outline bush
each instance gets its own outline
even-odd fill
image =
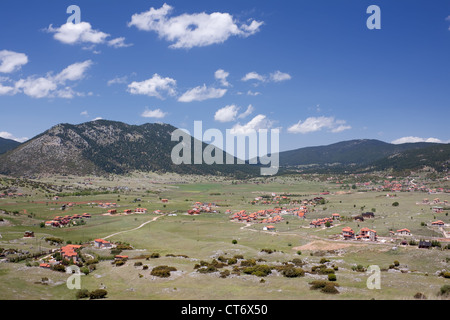
[[[89,298],[92,299],[101,299],[106,297],[107,293],[107,291],[103,289],[98,289],[89,293]]]
[[[312,290],[316,290],[320,289],[321,291],[322,292],[332,294],[336,294],[340,292],[335,288],[339,286],[338,283],[330,282],[322,280],[315,280],[310,283],[311,287],[309,288]]]
[[[440,289],[440,295],[445,296],[450,296],[450,285],[443,285]]]
[[[284,277],[293,278],[297,277],[301,277],[305,275],[305,271],[302,269],[289,266],[282,269],[281,272]]]
[[[177,271],[177,269],[173,267],[165,266],[159,266],[154,268],[153,268],[151,272],[151,275],[159,277],[164,278],[170,277],[170,272],[173,271]]]
[[[333,281],[333,282],[337,280],[337,278],[335,274],[328,274],[328,279],[329,281]]]
[[[419,292],[415,294],[414,297],[416,299],[422,300],[426,300],[428,298],[422,293]]]
[[[237,240],[233,239],[235,240],[232,240],[232,244],[237,244]]]
[[[400,205],[399,204],[398,202],[394,202],[393,204],[392,202],[392,206],[396,207]]]
[[[260,277],[264,277],[270,274],[271,274],[271,269],[269,266],[265,265],[257,265],[259,266],[248,267],[243,270],[244,273],[254,275]]]
[[[327,262],[329,262],[331,261],[325,258],[321,258],[320,263],[321,264],[323,264]]]
[[[397,261],[394,261],[394,266],[397,267],[400,265],[399,261],[395,260]]]
[[[76,294],[76,299],[81,299],[89,297],[89,291],[86,289],[80,289],[82,290],[78,290]]]
[[[152,253],[150,257],[151,258],[155,259],[156,258],[160,258],[160,254],[158,253]]]

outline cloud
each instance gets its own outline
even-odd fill
[[[260,92],[254,92],[250,90],[247,92],[247,95],[252,96],[257,96],[261,94]]]
[[[141,115],[141,117],[148,118],[155,118],[159,119],[164,118],[167,114],[160,109],[150,110],[146,109]]]
[[[319,117],[309,117],[304,122],[300,121],[296,124],[295,124],[288,128],[288,132],[293,133],[300,133],[304,134],[319,131],[325,128],[330,130],[331,132],[336,133],[351,129],[352,126],[346,125],[346,121],[342,120],[335,120],[334,117],[326,117],[323,116]]]
[[[199,86],[189,90],[184,93],[178,100],[179,102],[183,102],[202,101],[209,99],[220,98],[224,96],[227,91],[227,89],[221,89],[206,87],[205,83],[203,86]]]
[[[92,122],[100,120],[103,120],[103,118],[101,117],[97,117],[93,119],[90,121]]]
[[[249,72],[240,80],[245,81],[255,80],[262,81],[262,82],[266,80],[267,79],[263,76],[255,72]]]
[[[171,42],[170,48],[185,48],[202,47],[225,42],[229,37],[234,36],[248,37],[258,32],[263,22],[253,20],[249,25],[244,24],[238,25],[238,22],[228,13],[215,12],[210,14],[204,12],[200,13],[190,14],[185,13],[178,16],[169,17],[173,10],[172,6],[165,4],[161,8],[157,9],[152,7],[148,11],[134,14],[128,24],[129,27],[134,26],[139,30],[156,32],[161,38]]]
[[[129,44],[125,43],[125,39],[124,37],[120,37],[118,38],[117,38],[110,40],[107,42],[108,46],[110,46],[116,48],[120,48],[129,47],[133,45],[134,44]]]
[[[272,127],[273,123],[273,121],[269,120],[265,115],[259,114],[247,123],[243,125],[239,124],[239,123],[232,127],[230,131],[231,134],[236,135],[245,135],[261,129],[268,129]]]
[[[253,80],[263,82],[280,82],[289,80],[292,78],[288,73],[284,73],[280,71],[276,71],[267,76],[268,75],[262,75],[258,73],[253,71],[246,74],[241,80],[244,81],[249,81]]]
[[[80,114],[80,115],[85,116],[87,117],[88,115],[88,111],[82,111]]]
[[[246,118],[248,116],[253,113],[254,109],[255,108],[251,105],[249,105],[245,112],[240,114],[238,117],[240,119]]]
[[[228,105],[223,108],[219,109],[215,114],[214,118],[216,121],[223,122],[230,122],[235,120],[239,109],[237,106],[233,105]]]
[[[52,24],[45,30],[50,33],[54,34],[54,39],[62,43],[71,45],[76,44],[86,43],[96,45],[105,43],[110,46],[117,48],[131,46],[131,44],[125,44],[125,38],[123,37],[116,38],[108,41],[106,39],[111,36],[104,32],[98,30],[94,30],[89,22],[83,22],[77,23],[68,22],[56,28],[53,28]],[[90,47],[83,47],[89,50],[89,48],[93,49],[94,45]]]
[[[75,81],[83,79],[87,70],[92,64],[92,60],[85,60],[87,61],[71,64],[59,73],[53,76],[50,72],[45,77],[40,77],[35,75],[22,79],[20,79],[14,83],[14,87],[10,86],[4,86],[0,84],[0,95],[23,93],[33,98],[57,97],[62,98],[72,98],[75,96],[81,96],[82,94],[74,91],[70,86],[66,86],[66,81]]]
[[[141,82],[137,82],[135,81],[128,85],[128,91],[132,94],[136,94],[145,95],[158,98],[163,99],[162,93],[164,92],[173,97],[176,93],[175,86],[176,88],[176,80],[168,77],[163,78],[157,74],[154,74],[152,78],[146,80]]]
[[[26,137],[18,138],[16,137],[12,134],[8,132],[2,131],[4,132],[0,132],[0,137],[6,139],[14,140],[21,143],[22,143],[26,141],[30,139]]]
[[[11,73],[18,70],[24,65],[28,63],[28,58],[25,54],[7,50],[1,50],[0,53],[0,72],[3,73]]]
[[[390,143],[394,144],[413,143],[422,142],[441,143],[446,143],[441,140],[436,138],[423,138],[411,136],[406,136],[408,137],[403,137],[395,140]]]
[[[221,84],[226,87],[230,86],[230,84],[227,80],[227,78],[229,75],[230,74],[222,69],[220,69],[215,72],[215,78],[218,80],[220,80]]]
[[[270,79],[275,82],[279,82],[289,80],[291,79],[291,76],[289,74],[278,71],[271,73],[270,78]]]
[[[93,64],[91,60],[85,60],[87,61],[72,64],[67,67],[54,77],[54,80],[61,83],[66,83],[64,82],[68,80],[71,81],[81,80],[85,75],[87,69]]]
[[[128,78],[127,76],[122,76],[124,77],[116,77],[112,79],[107,82],[107,85],[110,86],[114,84],[122,84],[126,83]]]

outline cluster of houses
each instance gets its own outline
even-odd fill
[[[193,209],[188,210],[187,213],[190,215],[197,215],[203,213],[216,213],[218,212],[215,208],[218,206],[214,203],[207,203],[197,202],[193,205]]]
[[[0,198],[5,198],[9,197],[11,198],[18,197],[22,197],[26,196],[25,194],[21,193],[1,193],[0,196]]]
[[[148,209],[139,207],[133,210],[131,209],[124,209],[122,213],[123,215],[140,214],[144,214],[148,212]],[[109,209],[107,214],[103,214],[106,215],[113,215],[118,214],[118,210],[116,209]]]
[[[75,264],[80,263],[81,259],[79,252],[80,249],[87,245],[80,245],[68,244],[68,245],[61,247],[58,251],[61,257],[61,260],[65,260]],[[107,240],[101,239],[96,239],[92,242],[94,247],[100,249],[109,249],[114,247],[115,245]],[[46,268],[48,269],[55,265],[62,263],[53,257],[47,261],[40,264],[40,268]]]
[[[47,221],[45,222],[45,226],[58,227],[62,227],[67,226],[71,224],[76,224],[76,220],[79,220],[87,218],[87,219],[92,217],[91,215],[87,213],[83,213],[82,215],[76,214],[71,216],[67,215],[63,217],[61,216],[57,216],[52,219],[54,220]]]
[[[281,211],[280,207],[275,209],[261,210],[254,212],[248,213],[244,210],[234,213],[230,218],[230,220],[239,222],[270,223],[274,223],[282,221],[282,219],[280,215]]]
[[[332,217],[327,217],[314,220],[313,219],[310,223],[310,227],[312,228],[323,227],[327,225],[327,224],[332,225],[334,220],[340,220],[340,216],[338,213],[334,213],[333,212]]]
[[[355,234],[354,230],[352,228],[348,227],[344,227],[342,230],[342,235],[345,240],[360,240],[377,241],[377,232],[374,230],[370,229],[366,227],[360,229],[359,233]]]

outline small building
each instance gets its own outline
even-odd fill
[[[47,269],[50,269],[51,267],[51,265],[47,263],[41,263],[39,266],[39,267]]]
[[[375,217],[375,214],[372,212],[364,212],[366,213],[362,213],[362,217],[365,218],[366,218],[370,219]]]
[[[265,231],[275,231],[275,227],[271,225],[267,226],[262,229]]]
[[[437,226],[441,227],[439,226],[444,226],[445,224],[443,221],[439,220],[438,221],[432,222],[432,226]]]
[[[111,248],[112,246],[112,244],[110,242],[103,239],[95,239],[94,242],[94,247],[99,248]]]
[[[432,247],[432,245],[431,241],[420,240],[419,243],[418,247],[420,248],[424,248],[428,249]]]
[[[332,219],[335,220],[340,220],[340,214],[336,213],[333,213],[332,215]]]
[[[364,228],[362,228],[359,233],[356,237],[358,239],[373,241],[376,241],[377,239],[377,234],[375,230],[372,230],[366,227]]]
[[[440,207],[436,206],[432,208],[432,211],[435,213],[443,213],[444,211],[443,207]]]
[[[83,213],[82,216],[82,218],[91,218],[91,215],[87,213]]]
[[[411,236],[411,231],[409,229],[403,228],[405,229],[401,229],[397,230],[396,234],[402,236]]]
[[[349,227],[344,227],[342,230],[342,235],[346,240],[353,239],[355,238],[355,234],[353,230]]]
[[[161,199],[162,203],[167,203],[170,201],[167,199],[162,199],[162,201]]]

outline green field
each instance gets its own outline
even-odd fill
[[[110,179],[90,178],[88,185],[84,184],[87,178],[67,177],[41,178],[41,182],[64,186],[65,195],[56,200],[44,191],[23,186],[20,190],[29,196],[0,198],[0,209],[9,212],[0,214],[0,248],[10,248],[33,252],[60,248],[45,241],[46,237],[62,238],[64,242],[85,244],[95,239],[108,237],[108,241],[129,243],[134,249],[122,251],[131,258],[122,266],[113,265],[111,260],[101,260],[94,271],[81,277],[82,288],[92,290],[106,286],[108,299],[321,299],[412,299],[416,293],[421,292],[429,299],[443,299],[438,293],[441,287],[450,284],[450,279],[439,276],[442,270],[450,271],[450,250],[443,248],[449,243],[443,242],[441,248],[420,249],[416,246],[399,246],[402,237],[392,240],[389,231],[408,228],[414,236],[403,239],[436,239],[444,237],[440,230],[428,225],[439,219],[450,225],[447,209],[442,213],[433,213],[430,205],[416,205],[425,198],[450,200],[450,194],[431,195],[420,192],[397,192],[395,197],[386,197],[387,192],[367,191],[361,188],[343,191],[337,184],[289,177],[242,182],[200,177],[183,178],[168,175],[161,177],[134,176]],[[66,285],[68,274],[33,266],[39,260],[27,259],[16,263],[8,262],[0,263],[0,299],[76,299],[76,290],[69,290]],[[289,214],[283,216],[284,220],[276,225],[276,232],[263,231],[263,224],[231,222],[226,210],[236,212],[242,210],[253,211],[275,208],[276,204],[250,204],[257,196],[290,193],[292,199],[301,200],[314,198],[325,190],[331,193],[324,196],[326,203],[310,207],[305,220]],[[221,257],[227,259],[240,254],[246,259],[263,259],[257,263],[275,267],[297,258],[302,260],[305,276],[289,279],[276,270],[265,277],[242,273],[220,278],[220,271],[234,269],[230,264],[212,273],[199,273],[194,267],[202,261],[210,262]],[[325,264],[330,268],[335,267],[339,294],[327,294],[310,288],[309,282],[319,279],[327,280],[327,275],[310,273],[312,267],[320,265],[322,257],[330,260]],[[357,231],[364,226],[376,230],[381,241],[374,243],[359,241],[343,241],[338,236],[346,225]],[[93,216],[83,225],[61,228],[41,227],[40,223],[58,216],[81,214],[86,212]],[[377,264],[381,269],[381,289],[369,290],[365,284],[371,273],[351,270],[356,265],[368,266]],[[140,207],[147,208],[149,213],[143,214],[105,216],[108,209],[97,207],[96,202],[116,202],[118,211]],[[330,216],[336,212],[348,220],[335,222],[330,228],[308,228],[311,220]],[[217,204],[218,213],[204,213],[194,216],[185,214],[197,201]],[[151,276],[151,268],[163,265],[177,268],[168,279]],[[98,250],[89,245],[81,251],[86,255],[112,256],[108,249]],[[353,221],[350,217],[375,209],[375,218],[360,222]],[[70,195],[70,190],[99,190],[103,187],[104,193],[79,196]],[[35,238],[23,238],[24,231],[34,231]],[[159,258],[146,259],[141,256],[158,252]],[[70,202],[75,204],[62,212],[61,205]],[[289,208],[297,206],[285,203],[277,206]],[[390,268],[394,261],[400,262],[398,267]],[[149,267],[134,266],[137,261]],[[272,253],[261,252],[262,249],[272,249]],[[153,214],[154,210],[161,210],[164,214]],[[169,203],[163,204],[160,199],[169,199]],[[44,285],[41,278],[48,278]]]

